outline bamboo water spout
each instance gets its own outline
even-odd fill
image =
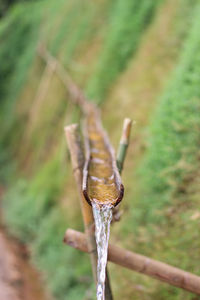
[[[85,138],[86,160],[84,167],[83,174],[83,193],[85,197],[89,204],[95,203],[101,206],[107,204],[112,206],[116,206],[123,198],[124,188],[117,167],[114,155],[114,151],[110,143],[107,135],[103,129],[100,121],[99,112],[95,106],[91,106],[91,108],[88,113],[85,120],[85,126],[84,134]]]
[[[87,238],[88,248],[90,252],[91,261],[93,273],[94,281],[97,282],[97,252],[95,239],[94,234],[94,226],[93,228],[94,221],[91,207],[85,200],[83,196],[81,188],[82,178],[82,170],[84,162],[84,155],[82,150],[81,139],[79,133],[77,124],[73,124],[65,127],[65,131],[70,151],[72,164],[77,185],[80,196],[82,213],[83,217],[84,225]],[[106,300],[112,300],[112,294],[108,274],[106,270],[105,288],[105,292]]]
[[[106,269],[108,248],[108,244],[110,229],[110,225],[112,218],[112,210],[122,199],[124,190],[119,173],[114,155],[114,151],[111,146],[108,137],[102,127],[100,121],[99,112],[96,107],[91,104],[85,117],[84,131],[86,159],[83,171],[83,183],[82,187],[85,198],[92,206],[95,223],[95,232],[98,256],[97,277],[97,300],[105,300],[105,291]]]

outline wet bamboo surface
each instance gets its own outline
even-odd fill
[[[142,273],[149,276],[172,285],[183,289],[190,292],[200,295],[200,277],[191,273],[182,270],[164,263],[130,251],[126,250],[115,245],[110,244],[108,251],[108,260],[112,262],[121,266],[137,272]],[[65,243],[75,248],[85,252],[89,252],[85,236],[83,233],[70,229],[68,229],[65,234],[65,238],[64,239]]]
[[[94,202],[100,205],[106,205],[116,206],[121,200],[123,196],[124,188],[121,182],[121,179],[117,167],[116,163],[113,149],[106,134],[101,125],[100,119],[99,112],[96,107],[92,106],[91,107],[85,119],[85,125],[84,134],[85,138],[86,160],[84,168],[83,177],[83,192],[86,199],[89,203]]]
[[[82,191],[83,170],[84,160],[84,155],[81,142],[78,126],[77,124],[73,124],[65,127],[65,131],[68,144],[71,156],[72,165],[75,179],[77,184],[77,188],[78,188],[81,207],[84,224],[86,236],[87,236],[87,244],[90,254],[91,263],[92,267],[94,282],[95,280],[95,284],[97,280],[97,253],[95,236],[94,229],[94,222],[92,210],[91,206],[85,201]],[[110,286],[109,278],[107,270],[106,271],[105,294],[106,300],[112,300],[112,294]]]

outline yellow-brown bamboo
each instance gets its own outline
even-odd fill
[[[78,126],[77,124],[73,124],[65,127],[65,132],[70,152],[72,164],[74,175],[79,193],[79,195],[84,224],[87,241],[87,246],[89,250],[94,280],[96,284],[97,278],[97,251],[96,246],[94,221],[93,216],[92,209],[85,199],[82,192],[82,181],[84,160],[84,156],[82,148],[81,139],[79,133]],[[108,272],[106,271],[105,296],[106,300],[112,300],[112,294],[110,286]]]

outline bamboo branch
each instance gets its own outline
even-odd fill
[[[116,160],[118,169],[120,174],[122,173],[124,163],[127,151],[129,144],[130,135],[131,131],[132,124],[132,120],[128,118],[125,118],[124,120],[121,138],[120,141],[117,153],[117,158]],[[121,217],[121,213],[119,210],[119,205],[113,208],[113,222],[115,221],[119,221]]]
[[[132,252],[119,247],[115,245],[110,244],[108,251],[108,260],[121,266],[137,272],[142,273],[149,276],[174,286],[178,287],[196,294],[200,295],[200,277],[198,276],[169,265]],[[86,241],[86,238],[84,234],[71,229],[68,229],[65,234],[64,242],[69,245],[75,248],[85,252],[89,252]]]
[[[124,161],[126,156],[127,150],[129,143],[131,128],[132,124],[132,120],[128,118],[127,117],[124,121],[123,127],[122,134],[120,141],[119,148],[118,146],[117,159],[117,165],[120,175],[123,169]]]
[[[48,52],[44,45],[40,44],[38,48],[38,55],[48,64],[53,68],[55,64],[55,70],[58,76],[69,93],[72,101],[80,107],[84,113],[87,113],[89,105],[90,105],[89,102],[86,98],[81,90],[74,82],[67,71],[66,70],[58,60]]]
[[[71,159],[74,175],[79,193],[79,195],[84,224],[85,230],[87,237],[89,250],[91,254],[91,260],[93,272],[93,275],[96,283],[96,258],[97,254],[96,249],[96,244],[94,234],[93,224],[94,224],[93,216],[91,207],[88,204],[85,200],[82,195],[82,191],[81,187],[82,183],[82,173],[84,162],[84,156],[82,148],[80,136],[78,130],[78,126],[77,124],[73,124],[66,127],[65,126],[65,131],[71,157]]]
[[[72,165],[75,179],[79,193],[81,207],[86,235],[87,239],[87,248],[89,249],[92,268],[94,280],[96,284],[97,278],[97,253],[95,235],[94,229],[95,229],[94,225],[94,221],[93,217],[92,208],[87,202],[84,197],[82,191],[83,168],[84,162],[84,156],[82,148],[81,139],[79,133],[77,124],[73,124],[64,128],[65,130],[67,140],[71,156]],[[106,300],[113,300],[112,295],[107,271],[106,271],[105,294]]]

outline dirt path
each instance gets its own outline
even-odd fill
[[[28,258],[28,252],[26,248],[15,239],[11,237],[7,234],[6,229],[2,224],[2,219],[0,215],[0,300],[50,300],[50,298],[44,290],[40,277],[38,273],[30,264]],[[0,194],[2,194],[1,190]]]

